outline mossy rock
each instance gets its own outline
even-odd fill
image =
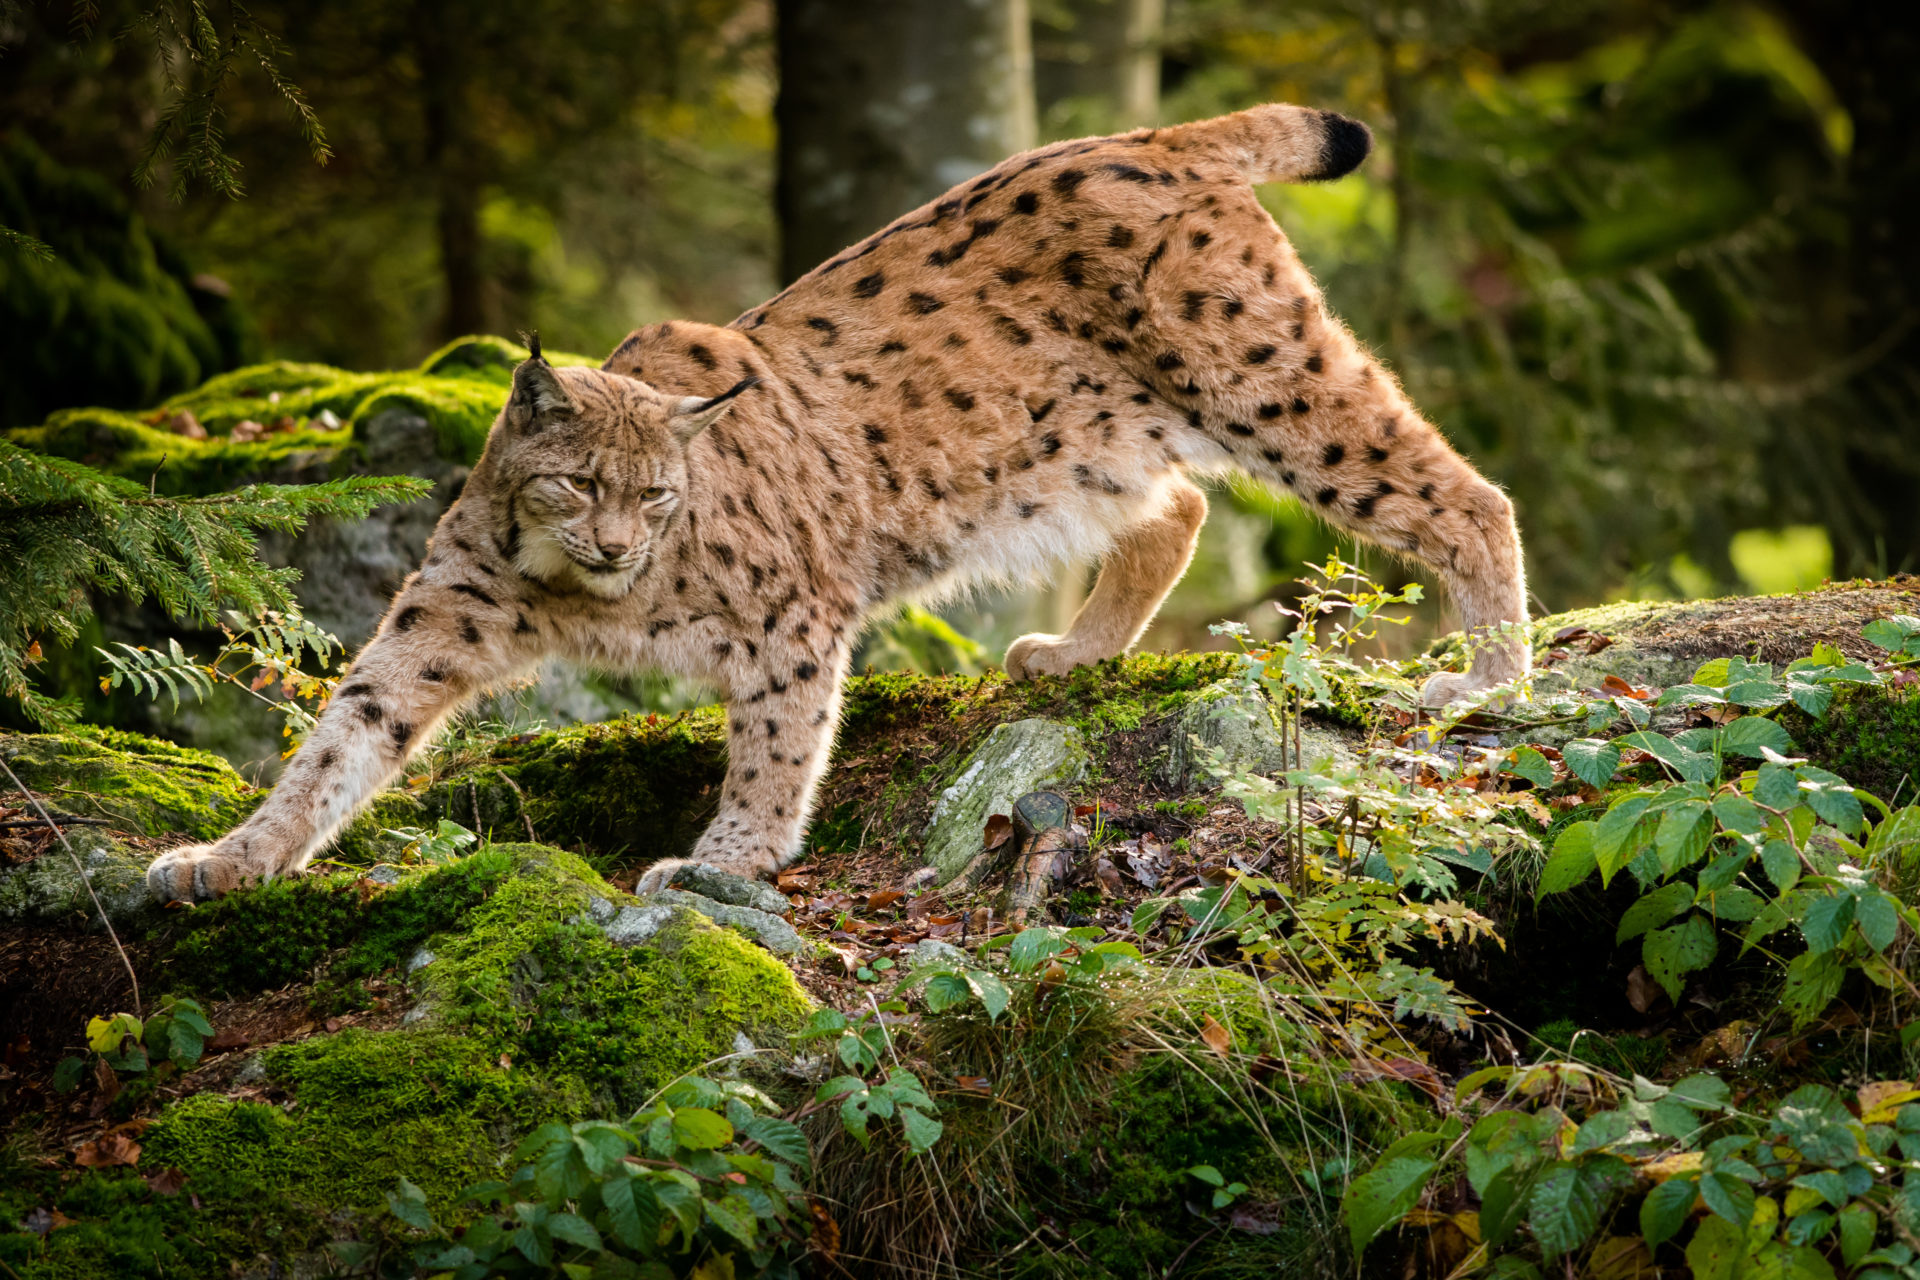
[[[157,910],[145,885],[145,867],[151,857],[92,827],[69,828],[65,847],[56,844],[26,864],[0,869],[0,924],[55,926],[88,933],[100,928],[99,913],[103,909],[116,926],[151,916]],[[76,863],[85,868],[85,880]]]
[[[225,760],[214,754],[123,731],[81,725],[50,734],[0,734],[0,753],[24,784],[47,797],[52,807],[73,815],[110,821],[116,829],[144,836],[179,834],[202,840],[214,839],[250,814],[264,794],[247,784]]]
[[[1835,774],[1885,799],[1914,804],[1920,784],[1920,684],[1874,688],[1851,687],[1840,690],[1822,718],[1816,720],[1796,708],[1785,709],[1780,718],[1802,752]]]

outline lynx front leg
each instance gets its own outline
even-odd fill
[[[729,703],[729,759],[718,812],[687,859],[672,859],[654,864],[641,877],[636,890],[646,892],[666,887],[680,868],[698,862],[749,878],[769,875],[798,854],[819,779],[825,770],[839,716],[845,663],[827,667],[806,659],[778,673],[764,673],[765,684],[750,692],[736,693]]]
[[[1065,635],[1031,634],[1017,639],[1007,652],[1004,666],[1011,678],[1024,679],[1039,675],[1063,675],[1075,668],[1120,655],[1139,637],[1188,565],[1208,510],[1204,492],[1183,478],[1172,486],[1167,503],[1160,513],[1125,532],[1102,563],[1095,588]]]
[[[464,699],[529,663],[536,654],[526,632],[516,632],[514,612],[480,608],[445,587],[416,581],[397,598],[380,632],[356,660],[319,721],[262,806],[241,826],[213,844],[181,847],[163,853],[148,867],[147,882],[152,895],[163,901],[215,898],[249,882],[298,872],[367,799],[397,774],[408,757]]]

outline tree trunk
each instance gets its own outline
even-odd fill
[[[1160,68],[1165,0],[1066,0],[1035,21],[1034,38],[1036,90],[1043,127],[1050,136],[1121,131],[1158,123]]]
[[[420,0],[413,9],[413,42],[419,70],[425,166],[435,188],[436,230],[444,289],[444,309],[440,325],[442,339],[489,330],[482,265],[479,211],[482,184],[468,139],[469,106],[465,91],[466,60],[455,44],[462,18],[441,0]]]
[[[777,0],[777,49],[781,84],[775,110],[778,139],[777,211],[782,229],[781,273],[788,282],[888,221],[1036,142],[1028,0]]]
[[[1914,235],[1911,216],[1920,203],[1920,84],[1913,71],[1920,58],[1920,34],[1907,7],[1868,0],[1792,0],[1784,6],[1807,53],[1825,76],[1852,119],[1853,140],[1848,157],[1847,246],[1851,314],[1847,331],[1851,350],[1878,356],[1852,381],[1857,404],[1844,405],[1848,470],[1865,504],[1852,520],[1834,521],[1855,545],[1839,547],[1839,570],[1888,571],[1920,567],[1920,385],[1920,238]]]

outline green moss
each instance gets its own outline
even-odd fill
[[[453,927],[497,889],[516,867],[513,851],[492,846],[445,866],[407,872],[394,887],[367,892],[355,872],[276,880],[198,907],[181,917],[170,939],[169,976],[190,990],[226,996],[311,980],[323,967],[326,982],[351,982],[396,966],[433,935]]]
[[[179,833],[203,840],[216,838],[252,812],[263,794],[246,784],[225,760],[212,754],[123,731],[82,725],[51,734],[0,734],[0,751],[25,784],[49,796],[61,808],[79,816],[105,818],[123,830],[149,836]]]
[[[617,1110],[628,1110],[677,1076],[734,1051],[737,1032],[763,1047],[778,1045],[805,1020],[813,1006],[785,966],[743,937],[684,910],[645,947],[617,947],[583,917],[591,897],[624,900],[576,857],[537,845],[500,846],[515,858],[515,872],[489,901],[466,918],[459,933],[433,942],[436,958],[420,978],[441,1022],[516,1060],[537,1065],[558,1078],[576,1078]]]
[[[392,838],[379,835],[383,830],[430,825],[426,808],[417,797],[399,790],[389,790],[377,794],[364,810],[336,837],[326,856],[328,861],[354,866],[371,866],[394,856],[401,846]]]
[[[423,373],[488,379],[503,388],[510,384],[512,369],[530,354],[526,347],[501,337],[486,335],[468,335],[452,340],[427,357],[419,367]],[[543,358],[555,366],[597,366],[600,362],[592,357],[543,350]]]
[[[177,1166],[193,1177],[220,1172],[326,1210],[376,1208],[404,1175],[423,1187],[443,1205],[469,1184],[489,1176],[516,1135],[541,1123],[584,1115],[583,1094],[490,1056],[472,1041],[433,1029],[368,1032],[352,1029],[269,1050],[263,1064],[272,1083],[292,1096],[286,1109],[204,1093],[169,1107],[145,1134],[145,1160],[158,1167]]]
[[[1003,702],[1016,702],[1022,715],[1067,720],[1094,741],[1111,732],[1137,729],[1149,719],[1169,714],[1183,706],[1195,693],[1235,673],[1241,659],[1230,653],[1137,654],[1077,669],[1063,677],[1048,677],[1006,686],[1001,695]]]
[[[1780,720],[1803,751],[1819,765],[1886,800],[1899,791],[1901,801],[1913,804],[1920,781],[1920,684],[1893,688],[1843,687],[1823,718],[1815,720],[1794,707],[1783,711]]]
[[[1608,1036],[1584,1029],[1574,1019],[1562,1018],[1540,1025],[1531,1034],[1542,1044],[1561,1055],[1624,1075],[1638,1074],[1653,1078],[1668,1056],[1668,1042],[1662,1037]]]

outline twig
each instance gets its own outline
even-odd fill
[[[87,825],[92,826],[113,826],[112,822],[104,819],[77,817],[69,815],[61,815],[50,820],[59,826]],[[0,821],[0,830],[22,829],[38,827],[44,825],[43,819],[18,820]]]
[[[127,971],[132,988],[135,1015],[145,1020],[136,973],[130,959],[93,887],[89,874],[61,828],[52,818],[37,797],[21,782],[4,757],[0,757],[0,768],[27,800],[40,814],[43,820],[54,832],[72,860]]]
[[[499,770],[497,775],[514,791],[520,802],[520,812],[531,843],[540,843],[531,820],[524,793],[514,781],[504,770]]]

